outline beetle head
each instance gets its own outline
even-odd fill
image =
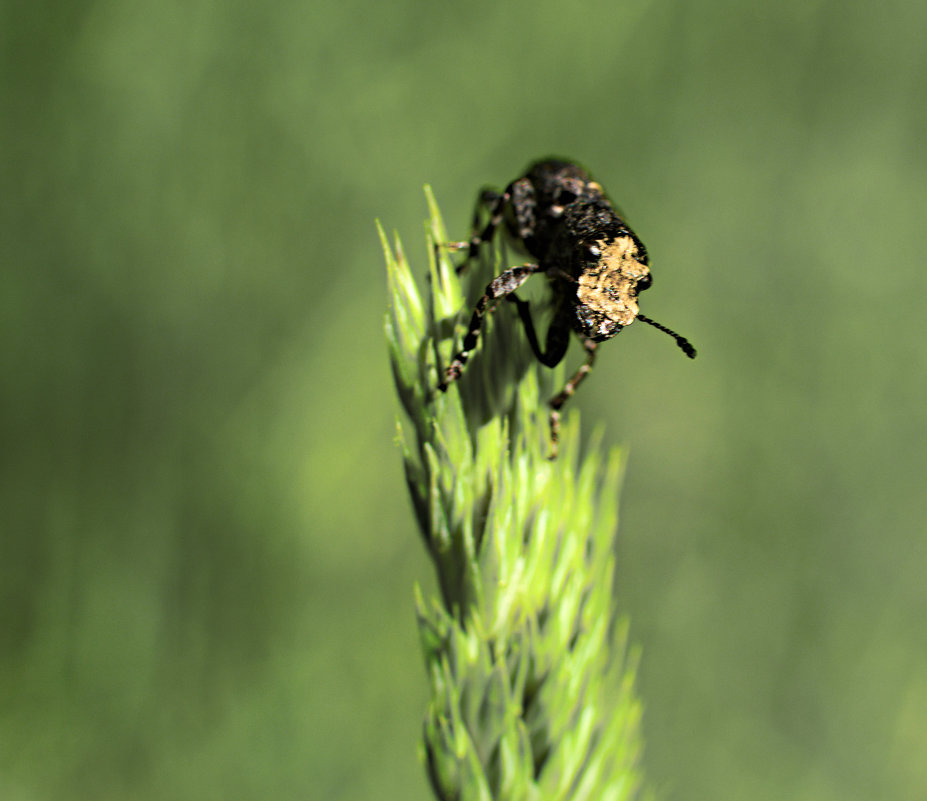
[[[575,315],[575,326],[580,333],[596,341],[603,341],[614,336],[637,317],[639,312],[637,295],[651,285],[650,268],[641,260],[646,258],[634,237],[630,235],[620,235],[608,240],[598,240],[588,247],[588,258],[577,280]]]

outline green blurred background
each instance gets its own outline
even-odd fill
[[[650,249],[656,278],[643,309],[692,339],[701,355],[690,363],[658,332],[636,325],[607,347],[576,405],[631,454],[622,505],[618,599],[642,648],[648,778],[667,799],[730,801],[927,799],[927,429],[924,320],[927,186],[927,5],[907,2],[488,2],[160,2],[6,0],[0,5],[2,398],[0,584],[0,800],[429,799],[416,751],[426,696],[412,608],[412,582],[432,583],[403,487],[382,326],[386,287],[373,218],[399,231],[420,272],[424,267],[422,184],[431,182],[454,235],[465,235],[476,189],[513,180],[531,159],[556,152],[584,161],[615,198]]]

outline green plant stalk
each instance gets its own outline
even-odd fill
[[[580,458],[579,414],[574,410],[563,424],[559,459],[548,461],[547,405],[550,371],[536,364],[509,303],[487,317],[480,343],[463,376],[444,393],[436,391],[441,366],[450,362],[474,302],[493,273],[501,271],[498,251],[459,278],[443,244],[448,241],[437,205],[426,186],[430,215],[427,227],[429,294],[421,297],[398,237],[392,248],[379,227],[386,257],[390,304],[386,319],[386,334],[397,393],[407,418],[397,423],[408,485],[424,541],[436,567],[440,597],[426,599],[416,586],[417,617],[432,694],[424,723],[423,756],[436,797],[443,800],[511,799],[616,801],[637,797],[641,786],[641,706],[634,689],[636,657],[627,658],[627,622],[616,617],[614,605],[614,544],[622,460],[617,449],[604,457],[599,436]]]

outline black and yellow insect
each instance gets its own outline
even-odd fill
[[[470,250],[461,270],[478,255],[480,246],[491,241],[502,223],[514,242],[535,261],[506,270],[491,281],[474,309],[461,348],[446,369],[439,387],[444,392],[462,373],[472,350],[476,347],[484,316],[503,298],[515,303],[532,351],[543,365],[554,368],[566,354],[571,330],[579,336],[588,357],[550,404],[552,456],[556,456],[561,408],[593,366],[598,343],[613,337],[637,318],[672,336],[688,357],[695,358],[696,350],[685,338],[640,313],[637,295],[652,285],[648,257],[644,245],[612,205],[600,185],[583,169],[570,161],[547,159],[533,164],[524,176],[510,183],[501,193],[485,189],[480,195],[474,215],[473,234],[468,242],[449,243],[451,247]],[[554,311],[542,350],[527,302],[514,294],[529,278],[538,272],[546,275],[552,291]],[[481,222],[488,211],[488,221]]]

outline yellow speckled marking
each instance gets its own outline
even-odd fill
[[[596,243],[602,254],[597,268],[585,270],[578,279],[577,297],[581,303],[596,312],[600,313],[622,326],[626,326],[633,322],[639,311],[635,290],[637,283],[649,274],[649,268],[637,260],[638,249],[632,237],[620,236],[609,243],[603,240]]]

